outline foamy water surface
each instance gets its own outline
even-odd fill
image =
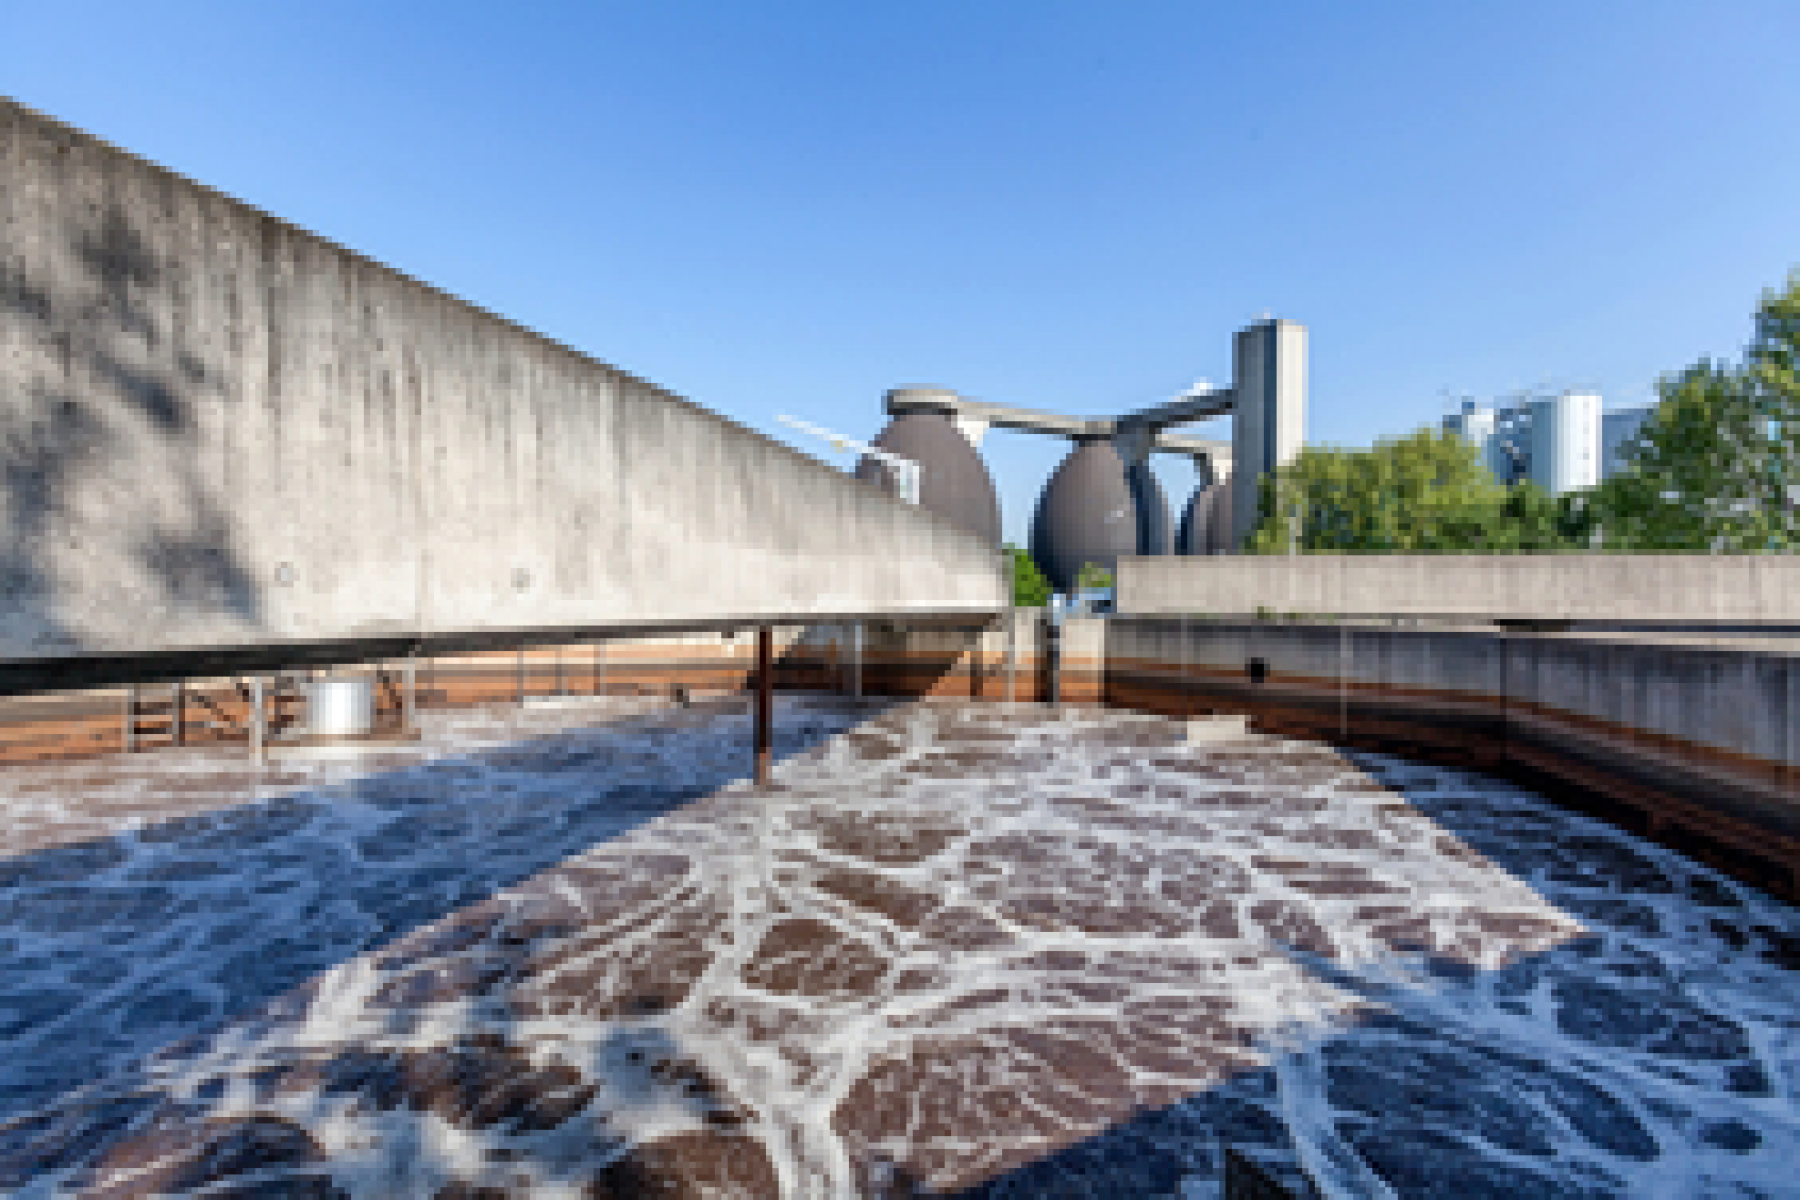
[[[1479,776],[1269,737],[1190,743],[1183,723],[1119,712],[937,703],[855,707],[827,697],[780,696],[775,788],[749,787],[749,711],[739,700],[679,710],[645,702],[427,712],[421,744],[378,760],[250,769],[237,747],[0,770],[0,1189],[8,1196],[634,1196],[850,1197],[888,1195],[1214,1197],[1222,1145],[1239,1149],[1296,1188],[1308,1172],[1327,1195],[1365,1197],[1800,1197],[1800,912],[1669,851]]]

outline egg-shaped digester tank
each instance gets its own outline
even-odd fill
[[[897,415],[871,444],[881,449],[921,465],[920,506],[971,532],[992,546],[1000,545],[1001,523],[998,496],[991,478],[977,451],[946,413],[916,412]],[[899,495],[898,481],[890,466],[867,455],[856,466],[855,478],[878,485],[892,495]]]
[[[1209,487],[1203,486],[1196,489],[1185,506],[1178,527],[1176,537],[1176,553],[1185,556],[1205,553],[1206,535],[1209,526],[1208,499]]]
[[[1213,554],[1228,554],[1236,552],[1237,547],[1234,535],[1235,505],[1235,491],[1242,477],[1234,475],[1215,485],[1209,509],[1209,524],[1207,540],[1207,552]]]
[[[1072,593],[1080,567],[1091,561],[1111,572],[1120,556],[1169,553],[1170,523],[1166,499],[1147,465],[1129,469],[1111,440],[1097,439],[1080,442],[1057,468],[1040,497],[1031,532],[1031,555],[1057,592]]]
[[[1177,535],[1177,553],[1184,555],[1203,555],[1223,553],[1229,546],[1231,507],[1229,479],[1196,489],[1186,506]]]

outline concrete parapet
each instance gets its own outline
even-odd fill
[[[1754,555],[1573,553],[1569,554],[1365,554],[1273,556],[1130,557],[1118,560],[1116,601],[1121,614],[1146,615],[1181,612],[1250,615],[1261,610],[1334,615],[1404,615],[1529,620],[1700,621],[1800,621],[1800,555]]]
[[[0,419],[9,431],[0,464],[12,482],[0,499],[0,660],[66,661],[83,656],[665,623],[724,617],[759,619],[931,610],[995,613],[1007,606],[1011,565],[981,539],[785,445],[644,381],[16,104],[0,99]]]

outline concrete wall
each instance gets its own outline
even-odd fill
[[[0,659],[638,622],[916,611],[999,611],[1010,599],[1004,559],[973,536],[760,434],[304,231],[2,99],[0,103]]]
[[[1663,842],[1792,901],[1800,902],[1800,638],[1781,648],[1712,648],[1560,635],[1511,635],[1481,631],[1142,617],[1107,621],[1105,696],[1109,704],[1191,716],[1222,712],[1247,715],[1261,731],[1365,747],[1499,775]]]
[[[865,697],[1107,704],[1181,717],[1241,713],[1261,732],[1363,747],[1494,774],[1644,834],[1783,897],[1800,903],[1800,641],[1780,648],[1706,648],[1653,642],[1478,631],[1165,618],[1066,618],[1053,640],[1043,610],[1015,610],[1010,638],[1004,620],[979,630],[869,628],[859,672],[843,626],[789,627],[776,633],[775,687],[850,692],[859,677]],[[676,688],[741,690],[754,683],[754,639],[691,634],[419,659],[417,701],[424,707],[512,701],[546,693],[670,695]],[[123,692],[66,692],[0,703],[0,762],[111,753],[122,747]],[[248,692],[236,678],[188,681],[186,741],[245,740]],[[393,662],[379,694],[391,718],[400,702]]]
[[[1248,615],[1263,607],[1280,613],[1404,615],[1534,619],[1792,621],[1800,618],[1800,555],[1578,554],[1498,555],[1305,555],[1167,559],[1134,557],[1118,561],[1116,602],[1121,613],[1145,614],[1185,612]]]
[[[1270,679],[1345,680],[1350,688],[1446,697],[1456,695],[1508,705],[1520,712],[1553,710],[1789,767],[1800,766],[1800,638],[1787,650],[1730,650],[1574,637],[1509,636],[1496,633],[1303,624],[1213,621],[1118,620],[1108,623],[1108,667],[1123,661],[1146,661],[1242,677],[1251,658],[1263,661]]]

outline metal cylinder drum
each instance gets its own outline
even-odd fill
[[[369,733],[373,729],[374,709],[373,680],[367,675],[326,676],[310,682],[307,689],[307,725],[309,733],[316,736],[351,736]]]

